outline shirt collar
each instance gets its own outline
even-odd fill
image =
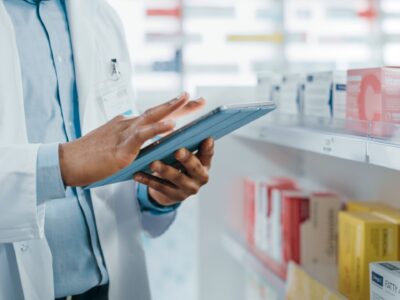
[[[22,0],[24,1],[31,4],[35,4],[35,5],[40,3],[41,2],[46,0]]]

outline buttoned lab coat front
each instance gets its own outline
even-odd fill
[[[14,29],[2,0],[0,0],[0,300],[54,300],[52,257],[44,233],[45,204],[37,206],[36,191],[36,171],[38,145],[28,144],[25,116],[20,64]],[[87,133],[108,121],[110,113],[100,100],[102,96],[122,88],[128,95],[129,105],[134,109],[130,61],[122,27],[117,16],[105,0],[66,0],[74,55],[82,135]],[[135,193],[135,183],[131,181],[91,190],[94,211],[99,238],[110,279],[109,294],[110,300],[148,300],[150,296],[144,253],[141,242],[141,232],[143,228],[154,236],[162,234],[174,220],[174,214],[163,216],[153,216],[149,214],[141,214]],[[120,77],[117,81],[112,75],[111,59],[118,59]]]

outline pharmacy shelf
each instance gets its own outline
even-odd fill
[[[255,256],[251,250],[242,242],[226,233],[222,238],[222,244],[224,248],[228,253],[234,259],[245,268],[247,268],[256,273],[267,283],[272,287],[273,287],[278,294],[279,299],[285,299],[286,284],[284,280],[283,280],[275,274],[267,267],[263,263],[259,258]]]
[[[383,142],[375,141],[369,141],[368,144],[368,155],[367,159],[370,164],[395,170],[400,171],[400,145],[392,144],[388,144]]]
[[[315,130],[300,128],[289,128],[271,125],[267,125],[260,127],[247,127],[237,132],[236,136],[243,138],[248,138],[282,146],[316,153],[359,162],[366,162],[367,152],[367,139],[363,137],[358,137],[347,135],[329,133]]]
[[[372,165],[400,171],[400,144],[393,142],[389,139],[385,140],[381,140],[366,136],[361,136],[343,133],[337,133],[298,126],[282,126],[271,124],[266,125],[248,126],[234,133],[236,137],[255,140],[286,147],[310,152],[328,156]]]

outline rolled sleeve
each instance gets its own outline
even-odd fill
[[[38,151],[37,168],[37,199],[39,205],[49,200],[63,198],[65,198],[66,194],[66,190],[62,179],[59,161],[59,143],[54,143],[52,144],[44,144],[40,146]]]
[[[180,205],[181,204],[177,204],[172,206],[164,206],[158,205],[155,201],[151,199],[148,193],[148,187],[142,184],[138,184],[137,187],[137,197],[142,211],[147,212],[149,212],[154,215],[161,215],[170,213],[175,211]]]

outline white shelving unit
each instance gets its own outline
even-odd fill
[[[235,133],[236,137],[256,140],[277,145],[310,152],[342,159],[369,164],[394,170],[400,171],[400,145],[389,141],[379,140],[366,136],[366,137],[343,133],[334,133],[327,131],[313,129],[305,127],[289,127],[270,124],[261,126],[249,126]]]
[[[235,234],[243,235],[243,228],[237,225],[243,216],[243,208],[238,205],[243,194],[242,178],[246,176],[290,177],[296,180],[305,188],[311,188],[315,190],[330,191],[338,193],[344,201],[351,199],[368,202],[381,202],[400,209],[399,193],[400,172],[400,143],[399,126],[387,124],[373,124],[316,118],[291,116],[276,112],[222,140],[217,142],[216,155],[211,173],[212,180],[208,188],[201,194],[200,219],[201,236],[200,249],[202,255],[200,259],[201,299],[215,300],[220,299],[244,299],[243,284],[246,272],[252,272],[275,288],[281,298],[285,290],[285,282],[266,267],[261,258],[259,259]],[[235,100],[244,102],[249,98],[247,88],[243,88],[243,96],[239,89],[233,93],[228,87],[220,90],[205,88],[201,90],[206,98],[217,101],[226,90],[232,93]],[[331,273],[323,269],[307,270],[317,280],[327,277],[322,282],[335,291],[337,287],[333,282]],[[229,210],[230,216],[226,219]]]
[[[242,242],[237,239],[227,234],[222,237],[221,241],[224,248],[229,255],[238,263],[244,268],[249,269],[253,272],[257,273],[267,284],[275,287],[279,297],[279,299],[285,299],[285,295],[286,285],[285,281],[284,281],[265,266],[263,265],[262,261],[257,258],[246,246],[243,242]]]
[[[236,136],[240,138],[247,138],[277,145],[330,156],[360,162],[366,162],[368,141],[364,138],[330,133],[298,127],[294,128],[290,128],[281,126],[269,125],[259,127],[247,127],[235,133]]]

